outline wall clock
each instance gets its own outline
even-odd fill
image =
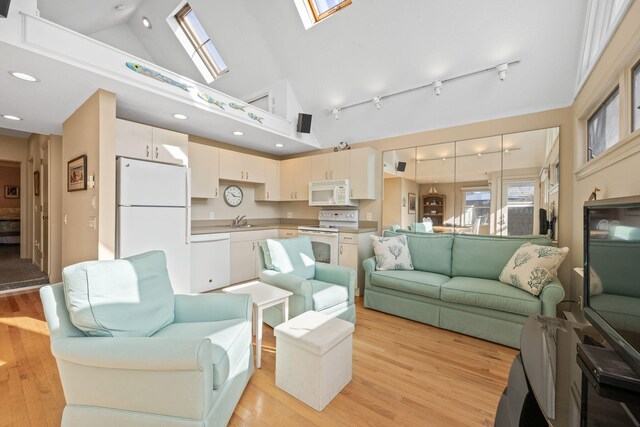
[[[238,186],[234,185],[230,185],[225,189],[223,194],[224,200],[226,204],[232,207],[236,207],[242,203],[243,197],[243,192]]]

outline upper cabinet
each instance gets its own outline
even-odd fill
[[[311,181],[336,180],[339,179],[345,179],[349,178],[349,167],[350,151],[345,150],[343,151],[331,152],[312,156]]]
[[[377,191],[377,186],[379,181],[376,166],[380,163],[378,160],[378,154],[376,150],[372,148],[349,149],[349,162],[348,166],[351,189],[351,199],[376,199]]]
[[[124,120],[116,119],[116,155],[121,156],[145,160],[149,160],[186,166],[188,163],[188,136],[184,134]]]
[[[219,198],[219,149],[207,145],[189,142],[189,153],[191,173],[191,196],[194,198]]]
[[[265,158],[243,153],[222,149],[220,149],[219,168],[219,178],[227,180],[264,184],[266,177],[266,160]]]
[[[279,200],[284,201],[301,201],[308,200],[308,184],[311,179],[311,171],[312,157],[303,157],[299,158],[286,160],[280,162],[280,196]]]
[[[269,159],[265,159],[266,172],[265,175],[265,184],[256,186],[255,195],[255,201],[276,201],[280,200],[280,161]]]

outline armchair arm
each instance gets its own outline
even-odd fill
[[[354,292],[356,276],[355,270],[345,267],[330,264],[320,263],[316,263],[315,268],[315,279],[325,282],[339,285],[346,286],[348,290],[349,300],[350,304],[354,302]]]
[[[544,286],[539,296],[542,307],[542,315],[545,316],[556,317],[557,315],[556,308],[558,303],[562,301],[565,295],[563,287],[561,283],[557,277],[554,277],[549,283]]]
[[[148,371],[202,371],[207,363],[211,361],[211,349],[210,340],[203,338],[181,338],[121,337],[70,337],[58,339],[52,342],[52,351],[54,358],[81,365],[99,368],[126,369]]]
[[[259,276],[261,281],[268,284],[291,292],[295,295],[302,297],[304,301],[304,306],[307,310],[313,308],[312,293],[312,288],[310,282],[303,278],[292,274],[282,273],[272,270],[265,269],[260,271]]]
[[[207,294],[188,295],[180,294],[175,295],[175,323],[205,322],[241,318],[252,319],[252,300],[250,295],[240,294],[211,293]]]

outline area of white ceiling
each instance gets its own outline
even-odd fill
[[[587,3],[582,0],[515,2],[509,0],[438,2],[431,0],[406,0],[399,2],[376,0],[355,0],[352,5],[308,30],[304,29],[293,1],[268,2],[256,0],[238,0],[231,2],[191,0],[191,4],[231,70],[210,86],[241,99],[283,78],[289,81],[306,113],[314,114],[312,128],[324,148],[342,141],[352,143],[567,106],[573,101]],[[136,45],[137,55],[151,59],[157,64],[198,81],[203,81],[164,21],[179,4],[179,0],[114,1],[66,0],[38,0],[42,16],[96,37],[121,49]],[[441,96],[436,97],[430,88],[387,99],[383,95],[513,60],[521,60],[520,64],[510,67],[506,81],[499,81],[495,73],[487,73],[443,85]],[[328,112],[333,107],[369,99],[382,95],[382,107],[379,111],[371,104],[347,109],[337,121]],[[119,4],[127,6],[126,13],[114,18],[114,7]],[[139,22],[146,15],[153,23],[152,31],[145,29]],[[123,25],[129,26],[130,35],[117,30]]]

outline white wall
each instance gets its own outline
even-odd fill
[[[154,62],[153,58],[131,29],[128,24],[121,24],[90,35],[90,37],[97,40],[150,62]]]

